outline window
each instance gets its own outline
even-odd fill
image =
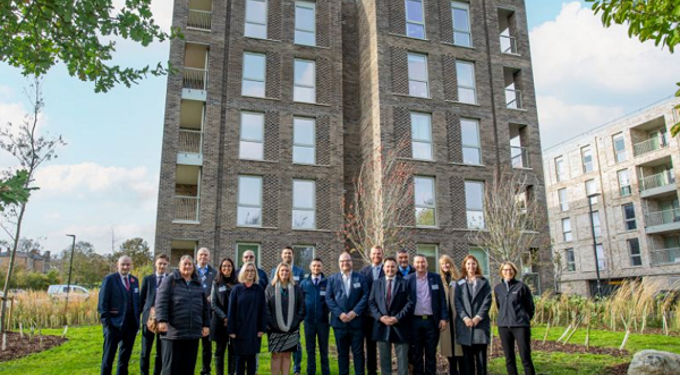
[[[300,45],[315,46],[316,44],[316,36],[315,29],[316,25],[315,8],[315,3],[307,1],[295,1],[295,43]],[[304,267],[306,270],[308,267]]]
[[[256,260],[256,264],[259,268],[260,264],[260,244],[254,243],[237,243],[236,248],[235,267],[239,270],[242,265],[243,253],[249,250],[254,252]]]
[[[468,3],[453,1],[452,3],[451,1],[453,29],[453,36],[454,44],[461,46],[470,47],[472,46],[471,30],[469,13],[470,11]]]
[[[628,239],[627,242],[629,251],[630,259],[630,267],[642,266],[642,258],[639,244],[639,240],[636,238]]]
[[[591,215],[593,228],[594,233],[595,237],[600,237],[601,235],[601,227],[600,220],[599,211],[593,211]]]
[[[311,245],[293,245],[294,257],[294,265],[304,270],[305,274],[305,278],[310,274],[309,266],[314,258],[315,256],[315,247]],[[297,281],[301,282],[302,280]]]
[[[316,200],[315,181],[309,180],[293,180],[293,200],[292,227],[295,229],[315,229],[315,206]]]
[[[619,133],[613,136],[613,145],[614,149],[615,159],[617,163],[625,161],[627,158],[625,147],[624,138],[622,133]]]
[[[570,218],[563,218],[561,221],[562,227],[563,239],[565,242],[569,242],[573,240],[572,235],[571,225]]]
[[[597,263],[599,270],[606,270],[606,260],[603,245],[601,244],[597,244],[596,247]]]
[[[586,195],[590,201],[590,204],[593,205],[597,204],[598,200],[598,196],[591,196],[597,193],[596,185],[594,179],[590,179],[585,182],[585,187]]]
[[[563,211],[569,210],[568,192],[566,188],[563,188],[558,190],[558,199],[560,207],[560,210]]]
[[[425,27],[423,0],[405,0],[406,26],[406,32],[407,36],[415,38],[424,39],[426,34]]]
[[[239,151],[239,159],[263,160],[264,140],[264,114],[251,112],[241,112],[240,144]]]
[[[245,21],[245,25],[244,36],[263,39],[267,38],[267,0],[246,0]]]
[[[295,59],[294,68],[294,101],[301,102],[308,102],[312,103],[316,102],[316,90],[315,86],[316,82],[315,61],[298,59]]]
[[[588,173],[593,171],[593,161],[592,152],[590,146],[586,146],[581,149],[582,161],[583,167],[583,171],[584,173]]]
[[[463,163],[468,164],[480,165],[482,163],[481,158],[481,145],[479,131],[479,124],[478,120],[461,118],[461,127],[462,149]]]
[[[569,248],[565,250],[565,254],[567,269],[568,272],[572,272],[576,271],[575,257],[573,248]]]
[[[417,244],[417,253],[424,255],[427,261],[428,265],[428,272],[438,272],[439,268],[439,264],[438,259],[439,259],[438,250],[438,246],[435,244]]]
[[[409,53],[407,58],[408,62],[409,91],[409,95],[428,98],[429,96],[428,70],[427,65],[428,63],[427,56],[418,54]]]
[[[628,170],[624,169],[617,172],[618,179],[619,183],[620,196],[626,196],[631,195],[631,187]]]
[[[471,229],[484,229],[484,214],[483,210],[484,182],[474,181],[465,181],[466,213],[467,211],[467,226]]]
[[[566,170],[563,157],[559,157],[555,158],[554,163],[555,163],[555,167],[556,181],[557,182],[565,181],[567,179]]]
[[[626,230],[633,230],[637,228],[636,224],[634,204],[632,203],[627,203],[629,204],[624,204],[622,207],[623,210],[624,222]]]
[[[294,117],[293,142],[293,162],[297,164],[315,164],[315,128],[316,124],[314,118]]]
[[[238,176],[238,197],[237,220],[237,225],[242,226],[262,226],[262,177],[258,176]]]
[[[414,179],[415,189],[415,204],[416,226],[436,226],[436,215],[435,178],[431,177],[416,176]]]
[[[244,52],[243,67],[242,92],[242,96],[265,97],[266,77],[266,56],[263,54]]]
[[[432,132],[431,119],[431,115],[425,113],[411,112],[411,122],[412,144],[412,156],[414,159],[427,160],[433,160]]]
[[[456,64],[458,91],[458,101],[464,103],[473,104],[477,104],[475,73],[474,63],[461,61],[457,61]]]
[[[473,247],[469,249],[469,254],[474,256],[478,260],[481,273],[488,279],[490,274],[489,264],[489,260],[488,253],[484,249],[477,247]]]

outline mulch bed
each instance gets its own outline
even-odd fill
[[[62,344],[68,340],[59,336],[51,336],[43,335],[42,337],[35,335],[31,340],[27,334],[22,338],[19,332],[7,332],[7,349],[4,351],[0,350],[0,362],[2,362],[17,359],[31,354],[40,352]],[[0,346],[2,338],[0,335]]]

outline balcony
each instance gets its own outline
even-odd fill
[[[207,45],[188,43],[185,46],[184,66],[182,70],[182,99],[189,100],[201,101],[205,102],[207,97],[209,56],[209,49]]]
[[[672,192],[676,190],[676,185],[672,169],[664,171],[664,172],[645,177],[640,180],[639,186],[642,198],[647,198],[656,195]]]
[[[513,168],[530,168],[529,160],[528,155],[528,150],[524,147],[515,146],[511,146],[511,164]]]
[[[645,229],[648,234],[652,234],[676,231],[680,231],[680,209],[675,208],[661,211],[651,211],[645,214]]]
[[[199,197],[193,196],[188,196],[176,195],[174,199],[175,207],[174,222],[185,223],[199,223]]]
[[[506,107],[510,109],[523,109],[522,94],[521,90],[509,89],[505,89],[506,99]]]
[[[650,251],[651,261],[651,266],[659,266],[672,264],[676,264],[680,263],[680,248],[668,248]]]
[[[202,166],[202,131],[186,129],[180,129],[179,134],[178,156],[177,163],[183,165],[187,165]]]
[[[205,31],[211,31],[212,12],[203,10],[189,9],[188,13],[187,26],[189,28]]]
[[[651,138],[633,145],[635,157],[654,151],[664,148],[668,147],[669,143],[669,137],[668,133],[664,133],[659,136]]]
[[[500,35],[500,41],[501,51],[503,54],[507,54],[518,55],[518,51],[516,38],[506,35]]]

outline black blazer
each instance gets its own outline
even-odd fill
[[[369,292],[367,284],[364,276],[356,272],[351,273],[350,293],[349,296],[345,293],[342,278],[342,274],[339,272],[328,278],[325,299],[331,313],[331,326],[334,328],[348,328],[346,327],[361,329],[363,320],[359,317],[368,309],[367,303]],[[343,313],[348,313],[353,310],[358,316],[348,323],[342,322],[338,317]]]
[[[105,327],[112,326],[121,329],[125,321],[128,305],[132,304],[133,317],[135,321],[134,329],[135,333],[139,327],[139,319],[141,307],[139,297],[139,283],[136,277],[129,275],[130,291],[127,290],[121,280],[121,275],[117,272],[105,277],[102,284],[99,294],[98,308],[101,318],[102,325]]]
[[[431,303],[434,322],[438,324],[441,320],[448,321],[449,319],[448,310],[446,302],[446,298],[443,284],[440,275],[428,271],[427,276],[431,299]],[[414,314],[417,302],[417,272],[412,274],[411,274],[404,278],[408,283],[409,289],[413,297],[413,312]]]
[[[465,278],[458,281],[458,286],[455,296],[455,306],[457,311],[456,326],[456,335],[458,344],[463,345],[470,346],[474,344],[490,344],[490,325],[489,312],[492,302],[492,297],[491,288],[488,280],[479,275],[477,278],[479,284],[473,293],[470,293],[470,289]],[[468,318],[473,319],[476,315],[483,319],[475,327],[471,328],[466,327],[464,323],[464,318]]]
[[[150,308],[154,306],[156,294],[157,286],[158,288],[156,273],[146,276],[142,279],[142,283],[140,297],[140,304],[142,307],[142,326],[145,327],[149,317]],[[164,275],[164,278],[168,276],[169,275]]]
[[[406,280],[395,276],[393,279],[393,284],[392,299],[389,308],[386,305],[386,291],[387,281],[384,277],[375,281],[372,288],[369,300],[369,306],[372,317],[375,321],[372,328],[372,337],[374,341],[379,341],[397,343],[404,343],[409,341],[408,324],[408,317],[412,313],[414,306],[414,295],[409,292]],[[379,320],[383,316],[389,316],[394,317],[398,320],[397,324],[390,326],[384,324]]]

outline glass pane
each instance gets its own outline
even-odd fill
[[[299,267],[305,271],[305,278],[310,274],[309,266],[314,258],[315,248],[312,246],[293,246],[294,254],[294,265]]]
[[[252,22],[262,24],[267,24],[267,5],[266,1],[248,0],[246,4],[246,22]]]
[[[464,147],[463,150],[463,163],[468,164],[472,164],[477,165],[481,164],[481,159],[480,150],[477,148]]]
[[[298,118],[294,118],[294,143],[300,145],[315,145],[315,119]]]
[[[261,226],[261,208],[242,207],[238,207],[237,214],[237,224],[243,226]]]
[[[241,113],[241,139],[248,140],[254,140],[263,141],[263,133],[264,115],[255,113]]]
[[[434,192],[434,179],[428,178],[417,177],[414,179],[415,187],[415,206],[428,206],[432,207],[435,203]]]
[[[457,76],[457,80],[459,87],[462,86],[470,88],[475,87],[474,68],[473,64],[465,62],[456,62]]]
[[[462,9],[455,6],[452,11],[453,20],[453,24],[454,30],[463,31],[470,31],[470,27],[468,13],[468,9]]]
[[[409,81],[409,95],[413,96],[422,97],[428,97],[428,90],[427,83],[425,82],[413,81]]]
[[[408,69],[409,79],[421,81],[427,81],[427,58],[422,55],[408,54]]]
[[[424,22],[423,7],[421,1],[407,0],[406,3],[406,16],[407,21],[410,21],[422,23]]]
[[[237,269],[241,267],[243,257],[243,253],[249,250],[253,251],[258,262],[259,265],[259,261],[260,258],[259,253],[259,249],[260,249],[259,245],[255,244],[237,244],[237,255],[235,260]]]
[[[471,248],[469,252],[472,255],[477,259],[479,263],[479,267],[483,275],[487,277],[490,275],[489,272],[489,265],[487,253],[482,249],[478,248]]]
[[[459,102],[463,103],[476,104],[476,90],[472,89],[459,87],[458,90]]]
[[[602,245],[599,244],[596,246],[597,262],[600,270],[605,270],[606,268],[606,262],[604,250]]]
[[[412,136],[413,140],[431,141],[432,137],[431,130],[431,119],[430,115],[426,114],[418,113],[411,113],[411,118]]]
[[[293,183],[293,207],[298,208],[308,208],[313,209],[315,202],[315,182],[311,181],[295,180]]]
[[[312,147],[305,147],[295,146],[293,149],[293,162],[300,164],[315,164],[315,149]]]
[[[265,73],[266,59],[264,55],[244,53],[243,79],[246,79],[260,81],[265,81]]]
[[[300,85],[310,87],[315,87],[315,64],[313,61],[301,60],[295,60],[294,67],[295,72],[294,73],[295,85]]]
[[[411,156],[415,159],[428,160],[432,160],[432,147],[431,143],[419,142],[414,141],[412,144],[412,149],[413,155]]]
[[[314,3],[303,3],[308,5],[306,6],[300,6],[301,4],[295,7],[295,30],[315,31],[315,16]]]
[[[454,44],[461,46],[470,47],[472,46],[470,34],[461,32],[454,32]]]
[[[315,103],[315,88],[309,88],[297,86],[294,89],[294,101],[301,102]]]
[[[479,138],[478,125],[477,121],[470,120],[466,119],[461,119],[461,129],[462,141],[463,145],[472,146],[479,146],[480,144]]]
[[[258,142],[240,141],[239,156],[240,159],[263,160],[263,143]]]
[[[262,182],[261,178],[257,177],[253,177],[241,176],[239,179],[239,204],[251,205],[256,206],[261,206],[261,186]]]
[[[407,23],[407,34],[409,37],[423,39],[425,38],[425,28],[423,25],[419,24]]]
[[[267,38],[266,31],[266,26],[264,25],[250,23],[246,23],[245,28],[244,35],[248,37],[256,38],[265,39]]]
[[[314,211],[300,210],[293,210],[293,214],[292,223],[293,228],[311,229],[315,229],[315,215]]]
[[[311,46],[315,46],[316,44],[316,37],[314,32],[310,32],[297,30],[295,32],[295,43],[297,44]]]
[[[473,229],[483,229],[484,227],[484,217],[483,212],[479,211],[467,211],[467,224],[468,228]]]
[[[421,226],[435,226],[435,210],[430,208],[416,208],[416,225]]]
[[[571,230],[570,220],[568,219],[564,219],[563,218],[562,223],[563,232],[570,232]]]
[[[265,97],[265,83],[257,81],[248,81],[244,80],[242,84],[242,95],[245,96],[261,97]]]
[[[473,182],[465,181],[466,206],[468,210],[476,210],[480,211],[483,210],[483,204],[484,184],[479,182]]]

